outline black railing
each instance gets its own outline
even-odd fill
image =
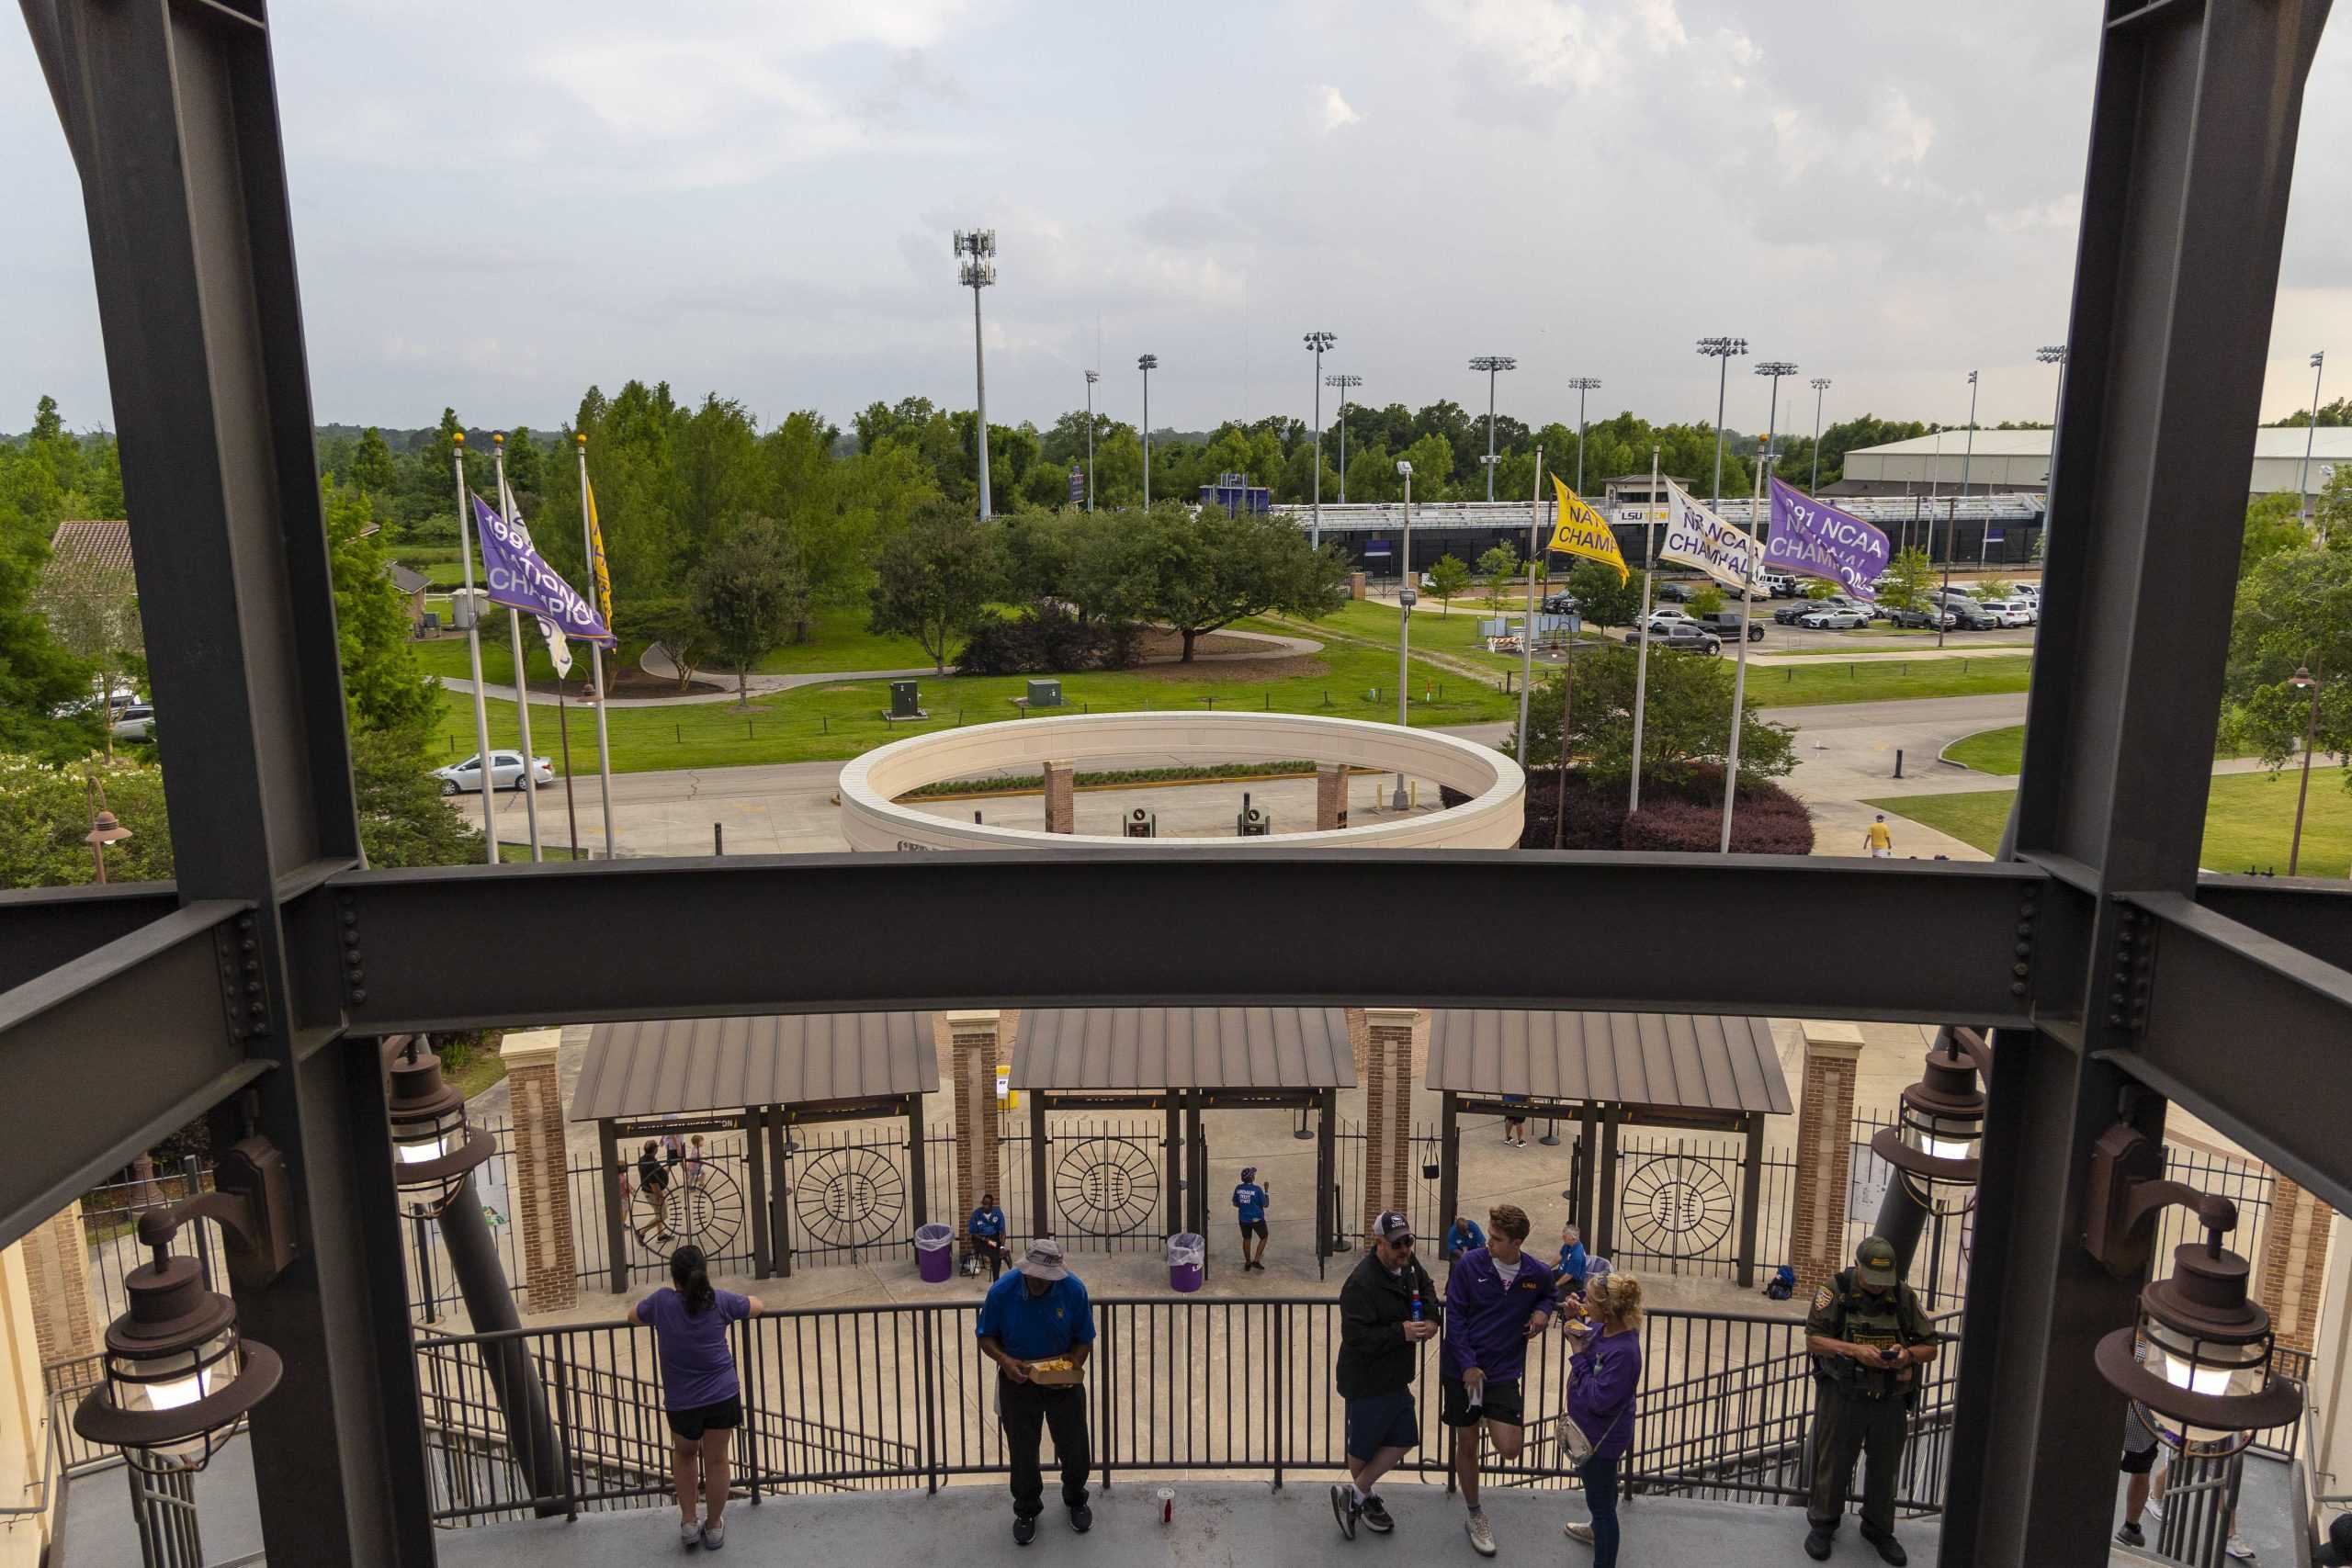
[[[994,1404],[995,1373],[974,1348],[977,1303],[773,1312],[733,1330],[746,1414],[735,1483],[751,1499],[774,1492],[940,1486],[1007,1469]],[[1344,1409],[1331,1382],[1340,1326],[1335,1301],[1170,1298],[1097,1301],[1098,1340],[1086,1382],[1096,1466],[1102,1483],[1153,1474],[1340,1474],[1344,1469]],[[650,1331],[614,1323],[479,1336],[425,1336],[420,1340],[437,1523],[459,1524],[525,1516],[543,1503],[577,1514],[666,1495],[670,1483],[658,1358]],[[1645,1384],[1624,1477],[1631,1491],[1780,1502],[1802,1494],[1809,1480],[1805,1437],[1815,1391],[1799,1321],[1660,1311],[1644,1327]],[[566,1458],[563,1495],[536,1498],[514,1455],[480,1359],[484,1343],[522,1337],[540,1366]],[[1556,1441],[1566,1349],[1556,1334],[1531,1344],[1524,1389],[1529,1442],[1517,1461],[1485,1467],[1496,1485],[1565,1483]],[[1925,1371],[1901,1495],[1907,1510],[1939,1508],[1954,1357],[1950,1348]],[[1435,1346],[1419,1356],[1421,1445],[1402,1468],[1438,1482],[1451,1473],[1453,1435],[1437,1421]]]

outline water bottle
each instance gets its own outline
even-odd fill
[[[1424,1320],[1424,1306],[1420,1293],[1416,1287],[1411,1295],[1409,1308],[1409,1317],[1412,1322],[1418,1323]]]

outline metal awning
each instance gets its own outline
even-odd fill
[[[592,1030],[571,1114],[572,1121],[635,1118],[728,1109],[854,1101],[938,1091],[940,1085],[933,1013],[899,1011],[691,1019],[597,1024]]]
[[[1356,1078],[1345,1010],[1335,1008],[1252,1007],[1191,1008],[1023,1009],[1015,1032],[1012,1083],[1016,1088],[1076,1093],[1163,1089],[1296,1090],[1354,1087]]]
[[[1793,1108],[1767,1019],[1754,1017],[1625,1012],[1439,1010],[1432,1013],[1425,1084],[1431,1089],[1482,1098],[1518,1094],[1541,1102],[1625,1105],[1672,1113],[1791,1113]]]

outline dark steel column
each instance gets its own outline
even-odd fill
[[[1574,1217],[1590,1252],[1599,1251],[1595,1192],[1600,1139],[1600,1114],[1597,1107],[1588,1100],[1581,1109],[1576,1170],[1577,1204]]]
[[[791,1226],[791,1188],[790,1152],[793,1146],[787,1109],[780,1105],[768,1107],[767,1130],[771,1178],[770,1210],[771,1243],[776,1274],[788,1279],[794,1272],[794,1248]]]
[[[1337,1089],[1326,1089],[1317,1096],[1316,1228],[1317,1262],[1333,1255],[1336,1226],[1335,1205]]]
[[[1441,1093],[1439,1213],[1434,1218],[1442,1257],[1444,1250],[1443,1242],[1452,1226],[1459,1199],[1460,1114],[1456,1094],[1449,1090]],[[1408,1187],[1419,1177],[1408,1165]],[[1403,1211],[1409,1219],[1411,1206],[1409,1201],[1402,1198]]]
[[[1166,1102],[1163,1155],[1163,1179],[1165,1204],[1165,1235],[1170,1237],[1184,1229],[1182,1212],[1183,1185],[1182,1172],[1182,1149],[1181,1095],[1171,1094]]]
[[[1601,1128],[1601,1145],[1598,1182],[1597,1248],[1604,1255],[1613,1253],[1619,1174],[1619,1133],[1623,1108],[1611,1107],[1603,1111]]]
[[[753,1276],[756,1280],[769,1278],[773,1269],[769,1217],[769,1171],[764,1141],[765,1107],[752,1107],[745,1111],[741,1123],[746,1138],[747,1172],[750,1189],[747,1198],[752,1234]]]
[[[1761,1184],[1764,1152],[1764,1128],[1762,1115],[1751,1113],[1747,1118],[1743,1162],[1742,1214],[1737,1258],[1738,1282],[1742,1289],[1754,1289],[1758,1237],[1760,1221]]]
[[[626,1211],[630,1201],[622,1197],[622,1182],[630,1168],[619,1151],[616,1125],[611,1118],[597,1121],[599,1171],[597,1184],[605,1223],[609,1289],[614,1295],[626,1294],[629,1285],[629,1242],[632,1238]]]
[[[512,1450],[532,1489],[537,1517],[548,1517],[568,1512],[566,1459],[548,1411],[543,1386],[526,1343],[518,1338],[480,1345],[481,1359],[504,1419]],[[511,1282],[505,1275],[469,1173],[461,1190],[440,1215],[440,1226],[452,1269],[475,1332],[494,1334],[521,1328]]]
[[[2108,3],[2090,137],[2064,387],[2052,466],[2045,603],[2016,816],[2016,851],[2060,880],[2018,908],[2019,986],[2035,995],[2037,1032],[2001,1030],[1991,1091],[1941,1561],[1948,1565],[2091,1562],[2104,1557],[2115,1480],[2090,1462],[2018,1462],[2019,1456],[2086,1455],[2113,1449],[2123,1400],[2096,1371],[2091,1351],[2102,1334],[2132,1321],[2135,1287],[2099,1269],[2079,1243],[2088,1145],[2114,1119],[2151,1000],[2145,924],[2118,896],[2195,892],[2250,467],[2305,79],[2329,6],[2325,0],[2272,0],[2260,5]],[[2143,1095],[2135,1120],[2160,1132],[2164,1102]],[[2032,971],[2064,963],[2064,979]]]
[[[1040,1089],[1030,1091],[1031,1238],[1056,1235],[1055,1211],[1048,1181],[1048,1138],[1046,1093]]]
[[[929,1223],[923,1096],[918,1092],[910,1096],[906,1114],[909,1140],[911,1229]]]

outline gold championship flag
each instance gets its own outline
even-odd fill
[[[1615,569],[1623,584],[1631,576],[1609,525],[1590,506],[1567,489],[1555,473],[1554,477],[1558,503],[1555,526],[1547,547],[1550,550],[1594,559]]]
[[[583,478],[583,486],[587,492],[588,521],[593,554],[593,571],[594,589],[601,617],[608,628],[611,624],[612,613],[610,580],[598,515],[592,486]]]

